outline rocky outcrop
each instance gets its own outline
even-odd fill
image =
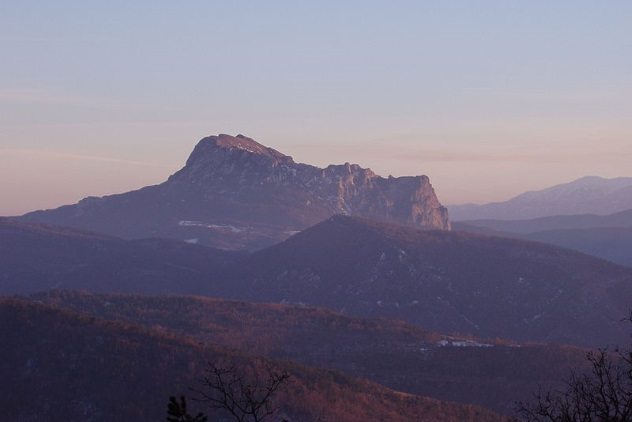
[[[450,230],[446,208],[441,205],[427,176],[385,178],[355,164],[332,165],[322,168],[295,162],[292,158],[242,135],[222,135],[206,137],[198,143],[184,166],[163,184],[120,195],[85,200],[76,205],[53,210],[28,214],[25,218],[36,221],[78,227],[130,238],[151,236],[170,237],[227,248],[259,248],[284,239],[294,233],[336,214],[352,215],[427,229]]]
[[[292,158],[273,149],[265,147],[242,135],[236,136],[220,135],[201,139],[183,169],[169,179],[170,184],[190,183],[198,185],[204,190],[218,189],[244,195],[253,188],[259,189],[291,187],[311,193],[313,197],[306,206],[318,205],[326,208],[333,214],[356,215],[435,229],[450,229],[447,211],[439,202],[427,176],[384,178],[356,164],[331,165],[324,169],[304,164],[295,163]]]

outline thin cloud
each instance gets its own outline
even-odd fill
[[[120,164],[168,169],[171,167],[161,164],[141,161],[131,160],[109,157],[98,156],[78,154],[72,153],[58,152],[43,150],[19,149],[0,149],[0,154],[20,154],[25,155],[46,157],[50,158],[65,159],[84,161],[89,161]]]
[[[385,159],[386,158],[401,161],[451,162],[489,162],[506,161],[508,162],[519,161],[541,160],[548,155],[543,153],[518,151],[514,152],[509,151],[505,152],[495,151],[472,151],[462,150],[456,151],[450,147],[444,149],[439,147],[431,148],[425,147],[417,148],[408,146],[394,145],[363,145],[361,150],[355,145],[332,145],[325,148],[329,151],[336,151],[336,155],[341,155],[349,157],[353,156]],[[552,157],[549,153],[547,158],[551,159]]]
[[[584,158],[591,158],[599,157],[603,159],[607,158],[620,157],[623,155],[630,156],[632,152],[623,152],[605,151],[601,152],[587,151],[572,151],[562,150],[554,152],[550,150],[543,150],[531,152],[513,152],[509,151],[505,152],[487,152],[461,151],[425,150],[389,151],[385,149],[381,149],[374,152],[380,156],[404,161],[408,160],[440,162],[534,162],[541,163],[546,162],[553,163],[566,161],[570,159],[576,160]]]
[[[83,43],[106,42],[117,40],[115,37],[83,37],[79,38],[73,37],[64,37],[42,36],[14,36],[12,37],[0,37],[0,42],[9,43],[45,43],[49,44],[58,43],[66,43],[70,42],[75,43]]]
[[[500,162],[513,163],[552,163],[565,162],[569,160],[593,159],[598,158],[602,160],[615,158],[632,157],[632,150],[626,149],[595,151],[578,145],[573,149],[562,147],[553,148],[540,145],[535,145],[529,148],[491,147],[474,150],[465,147],[461,148],[451,147],[398,145],[380,142],[371,144],[364,144],[360,149],[356,144],[330,145],[324,149],[336,153],[332,155],[350,157],[355,160],[370,159],[386,159],[404,162],[415,161],[419,162],[458,163],[496,163]],[[306,150],[311,148],[307,146],[301,147]]]
[[[51,104],[54,105],[80,105],[84,102],[79,98],[64,94],[59,94],[32,89],[24,88],[17,89],[13,88],[5,89],[0,89],[0,102],[19,103]]]

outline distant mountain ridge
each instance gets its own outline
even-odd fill
[[[543,190],[527,192],[517,196],[507,201],[480,205],[471,204],[461,205],[453,205],[449,207],[451,219],[455,221],[487,219],[501,219],[506,220],[529,219],[549,216],[564,215],[592,214],[605,215],[632,209],[632,177],[625,177],[610,179],[594,176],[588,176],[571,182],[554,186]]]
[[[541,232],[537,232],[525,235],[528,239],[547,243],[579,251],[608,260],[621,265],[632,267],[632,228],[610,227],[604,227],[602,228],[572,229],[562,230],[550,230]]]
[[[504,341],[484,341],[472,337],[457,338],[426,331],[398,320],[352,318],[323,309],[289,305],[250,303],[211,298],[174,296],[98,295],[81,292],[54,291],[30,296],[33,301],[110,320],[141,325],[147,328],[155,327],[202,342],[270,358],[294,361],[304,365],[340,370],[351,376],[369,379],[398,391],[467,404],[481,405],[509,415],[513,414],[515,401],[525,399],[541,386],[562,387],[562,380],[571,368],[584,367],[586,350],[568,346],[508,343]]]
[[[359,422],[378,420],[403,422],[425,420],[448,422],[467,421],[501,422],[509,419],[489,410],[476,406],[444,402],[426,397],[404,394],[365,380],[353,378],[336,371],[312,368],[286,361],[275,361],[211,344],[202,344],[190,337],[176,336],[157,327],[145,328],[138,325],[104,320],[92,315],[64,310],[31,301],[0,298],[0,334],[3,342],[0,348],[0,371],[4,381],[0,385],[0,405],[4,421],[52,421],[74,422],[127,421],[152,422],[165,420],[167,399],[171,395],[185,394],[191,397],[191,388],[199,388],[205,365],[208,361],[250,368],[264,376],[266,367],[291,373],[289,388],[278,395],[279,417],[292,421],[326,421]],[[211,421],[228,421],[229,415],[190,400],[190,407],[205,411]]]
[[[454,223],[453,227],[458,230],[462,230],[496,236],[534,240],[584,252],[623,265],[632,267],[632,209],[608,215],[596,215],[592,214],[574,215],[563,215],[524,220],[471,220]]]
[[[227,266],[240,259],[242,253],[219,250],[167,239],[126,240],[78,230],[0,218],[0,295],[25,293],[55,288],[72,289],[83,289],[92,291],[167,294],[193,294],[202,292],[226,271]]]
[[[278,244],[253,254],[237,268],[226,290],[210,294],[258,301],[300,303],[323,307],[362,317],[385,317],[399,319],[442,333],[466,333],[485,338],[503,338],[585,345],[600,345],[625,342],[628,328],[619,321],[627,315],[632,298],[632,270],[583,254],[536,242],[490,237],[456,232],[422,231],[345,216],[335,216]]]
[[[601,228],[612,228],[616,227],[627,228],[632,228],[632,209],[608,215],[583,214],[577,215],[560,215],[521,220],[496,220],[492,219],[470,220],[463,221],[464,224],[480,227],[484,227],[503,232],[518,233],[531,233],[552,230],[584,229]]]
[[[355,164],[331,165],[323,169],[309,165],[294,162],[292,158],[242,135],[232,136],[222,134],[205,138],[198,143],[183,168],[161,184],[122,194],[96,198],[87,198],[74,205],[65,206],[52,210],[31,212],[22,217],[26,220],[91,230],[126,238],[160,237],[173,238],[228,249],[258,249],[280,241],[297,232],[336,214],[354,215],[422,228],[450,230],[447,209],[441,205],[427,176],[384,178]]]
[[[53,288],[82,289],[94,292],[129,292],[147,294],[193,294],[262,302],[300,303],[327,308],[352,316],[396,318],[439,332],[468,334],[483,338],[505,338],[520,341],[554,342],[590,346],[627,342],[627,327],[621,323],[632,302],[632,270],[580,253],[536,242],[491,237],[458,232],[419,230],[347,216],[335,216],[278,244],[251,254],[224,251],[167,240],[134,241],[93,239],[79,234],[41,234],[36,225],[15,222],[17,229],[0,230],[0,294],[27,293]]]

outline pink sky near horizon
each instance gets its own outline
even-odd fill
[[[400,143],[395,147],[386,139],[331,143],[267,143],[267,145],[293,156],[296,161],[320,166],[350,162],[369,167],[382,176],[396,176],[428,174],[442,204],[479,203],[505,200],[528,190],[535,190],[570,181],[588,175],[608,177],[632,176],[632,171],[626,172],[632,159],[632,148],[623,148],[615,152],[606,151],[596,152],[587,145],[570,148],[557,156],[550,154],[545,144],[528,148],[507,148],[502,150],[492,147],[481,147],[474,151],[453,150],[437,145],[418,146],[410,143]],[[80,154],[50,150],[18,149],[0,149],[0,188],[3,198],[0,208],[0,215],[18,215],[32,210],[52,208],[75,202],[85,197],[119,193],[162,182],[171,174],[181,168],[197,140],[177,142],[170,147],[174,151],[166,159],[164,151],[129,157]]]
[[[182,166],[197,141],[208,134],[241,133],[304,162],[321,166],[352,161],[385,176],[428,174],[443,204],[499,202],[528,190],[540,189],[592,174],[608,178],[632,175],[632,2],[621,0],[603,2],[576,0],[518,2],[494,0],[471,2],[350,0],[345,2],[244,2],[80,1],[32,2],[27,0],[0,5],[0,49],[3,61],[0,71],[0,216],[73,203],[86,196],[118,193],[161,182]]]

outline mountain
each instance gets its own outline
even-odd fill
[[[543,190],[527,192],[517,196],[507,201],[480,205],[469,204],[465,205],[454,205],[449,207],[452,220],[457,221],[483,219],[500,219],[504,220],[527,219],[549,216],[587,214],[595,214],[604,215],[632,209],[632,177],[608,179],[594,176],[589,176],[564,184],[554,186]]]
[[[333,165],[323,168],[294,162],[292,158],[243,136],[218,135],[205,138],[198,143],[183,168],[161,184],[122,194],[96,198],[87,198],[74,205],[64,206],[54,210],[38,211],[24,215],[24,220],[90,230],[125,238],[165,237],[229,249],[258,249],[280,241],[335,214],[355,215],[419,227],[446,230],[450,227],[447,211],[439,202],[427,176],[384,178],[355,164]]]
[[[455,228],[468,231],[500,236],[534,240],[584,252],[623,265],[632,266],[632,209],[621,212],[604,216],[589,214],[581,215],[555,216],[524,220],[474,220],[454,223]]]
[[[0,218],[0,294],[26,293],[54,288],[77,289],[106,292],[127,292],[161,294],[168,293],[193,294],[203,292],[210,283],[219,281],[228,267],[243,256],[239,253],[223,251],[172,240],[150,239],[129,241],[74,229],[62,228]]]
[[[588,229],[599,228],[632,228],[632,210],[626,210],[621,212],[608,215],[596,215],[592,214],[572,215],[560,215],[521,220],[502,220],[493,219],[467,220],[459,223],[462,224],[491,229],[497,232],[504,232],[524,234],[553,230]]]
[[[194,338],[199,341],[281,360],[287,359],[307,365],[339,370],[351,376],[366,378],[396,390],[456,402],[481,405],[512,415],[515,401],[528,399],[540,386],[559,387],[571,368],[580,368],[585,365],[585,350],[566,346],[509,343],[498,340],[487,342],[472,338],[457,338],[426,331],[400,321],[380,319],[372,320],[353,318],[322,309],[287,305],[258,304],[197,297],[153,297],[93,294],[59,291],[29,296],[31,300],[109,320],[136,324]]]
[[[625,342],[627,337],[625,326],[619,322],[628,312],[632,297],[632,270],[583,254],[541,243],[458,232],[419,230],[352,217],[335,216],[278,244],[254,253],[229,252],[168,240],[129,241],[21,222],[0,223],[0,294],[26,293],[54,288],[81,289],[96,292],[159,294],[194,294],[252,301],[301,303],[331,309],[353,316],[397,318],[437,332],[468,334],[483,338],[506,338],[521,341],[554,342],[593,346]]]
[[[42,420],[71,422],[114,421],[156,421],[165,419],[167,398],[171,395],[190,394],[189,387],[198,385],[206,362],[228,362],[238,368],[247,367],[258,373],[267,367],[290,372],[291,379],[287,389],[279,395],[277,403],[283,416],[290,421],[312,420],[335,421],[420,421],[502,421],[507,419],[480,407],[455,404],[393,391],[371,382],[352,378],[335,371],[311,368],[287,362],[272,361],[213,345],[203,344],[191,338],[175,336],[158,329],[147,329],[135,325],[103,320],[92,316],[16,299],[0,299],[0,335],[4,344],[0,349],[0,369],[3,379],[0,388],[0,404],[3,420],[20,421]],[[228,420],[220,412],[213,411],[209,420]]]
[[[624,228],[612,227],[610,228],[570,229],[564,230],[553,230],[531,233],[523,236],[526,238],[559,246],[583,252],[622,265],[632,267],[632,228]]]
[[[396,318],[442,333],[465,333],[485,338],[503,338],[595,346],[627,341],[627,329],[620,321],[628,314],[632,296],[632,270],[583,254],[540,243],[457,232],[416,230],[352,217],[336,216],[296,235],[282,243],[252,254],[234,270],[230,283],[214,285],[220,289],[209,294],[255,301],[300,303],[332,309],[354,316]]]

